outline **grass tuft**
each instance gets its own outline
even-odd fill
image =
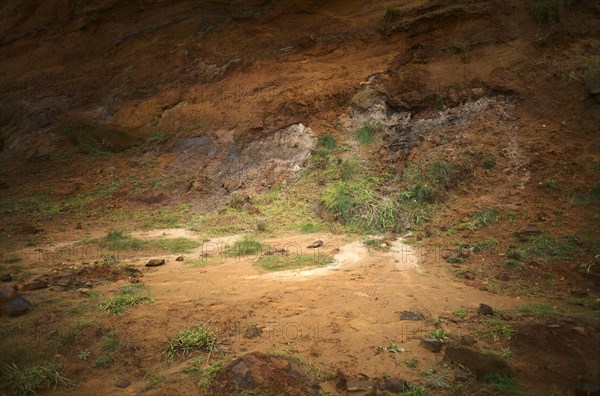
[[[2,371],[2,379],[6,387],[12,390],[16,395],[23,395],[36,394],[39,389],[46,388],[55,387],[59,385],[68,385],[69,380],[62,373],[59,366],[55,364],[43,365],[37,365],[24,369],[19,368],[16,364],[11,364],[4,367]]]
[[[333,257],[328,255],[315,253],[314,255],[306,254],[300,255],[284,256],[278,255],[262,257],[254,264],[268,271],[277,271],[298,269],[314,267],[327,266],[334,262]]]
[[[252,236],[245,235],[243,238],[235,242],[233,247],[228,251],[229,255],[236,256],[242,256],[255,255],[261,252],[264,246]]]
[[[199,325],[191,328],[182,330],[169,340],[166,353],[169,360],[172,360],[178,357],[185,357],[190,355],[193,351],[202,350],[211,351],[216,348],[216,337],[213,332],[212,332],[203,325]]]

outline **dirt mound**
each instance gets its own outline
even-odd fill
[[[297,362],[289,358],[277,357],[256,352],[252,352],[237,359],[227,366],[221,373],[218,379],[219,386],[215,393],[222,395],[230,395],[245,391],[253,391],[268,392],[298,395],[319,395],[320,386],[310,381]]]

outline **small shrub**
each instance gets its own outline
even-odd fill
[[[503,322],[499,320],[495,319],[485,319],[480,322],[488,327],[488,331],[487,329],[487,333],[493,340],[497,341],[501,338],[505,338],[509,341],[513,334],[513,329],[508,326]]]
[[[106,355],[98,359],[93,363],[93,367],[96,368],[104,368],[108,367],[114,362],[114,358],[110,355]]]
[[[235,242],[233,247],[229,251],[230,255],[240,256],[255,255],[261,252],[263,247],[261,243],[251,236],[246,235],[241,239]]]
[[[490,374],[484,377],[483,380],[484,383],[488,384],[488,389],[499,394],[515,394],[516,388],[516,384],[515,380],[509,377],[500,375],[493,373],[495,374]]]
[[[335,138],[332,134],[328,133],[326,133],[320,137],[318,141],[320,145],[324,147],[329,150],[331,150],[336,147],[336,142]]]
[[[321,224],[315,224],[309,221],[304,221],[300,226],[300,228],[301,232],[306,233],[313,233],[321,231],[323,227],[322,226]]]
[[[525,253],[523,250],[519,249],[509,249],[506,254],[506,255],[509,259],[519,261],[523,261],[525,257]]]
[[[548,192],[560,190],[560,186],[557,181],[551,178],[549,178],[545,180],[541,183],[543,189]]]
[[[488,207],[481,210],[476,211],[474,214],[472,222],[473,222],[475,226],[489,226],[495,224],[498,211],[494,208]]]
[[[559,22],[562,20],[565,6],[565,0],[527,0],[526,5],[530,13],[535,21],[540,24],[549,24]]]
[[[149,296],[143,296],[138,293],[139,289],[144,286],[131,285],[122,289],[118,295],[107,299],[100,303],[100,309],[115,314],[122,314],[131,306],[139,304],[147,304],[155,301]]]
[[[374,139],[374,133],[381,131],[381,126],[370,122],[365,122],[355,133],[356,138],[361,144],[366,145],[371,143]]]
[[[484,169],[490,170],[495,168],[496,167],[496,163],[494,159],[492,158],[487,158],[482,161],[482,165]]]
[[[443,342],[447,334],[444,329],[437,329],[427,334],[428,337],[431,338],[437,339]]]
[[[114,251],[140,250],[146,246],[145,242],[139,239],[134,238],[119,231],[110,231],[106,236],[102,237],[99,241],[100,246]]]
[[[86,361],[91,355],[91,353],[90,352],[86,350],[81,350],[77,355],[78,359],[83,360],[81,361]]]
[[[464,308],[462,308],[455,310],[453,313],[453,315],[458,317],[459,318],[463,319],[464,318],[468,315],[468,310]]]
[[[190,355],[193,351],[202,350],[211,351],[215,349],[216,345],[216,338],[213,332],[212,332],[203,325],[199,325],[194,327],[180,331],[179,333],[169,340],[166,354],[170,361],[177,357],[185,357]]]
[[[222,362],[217,362],[208,365],[202,368],[200,372],[201,378],[197,385],[201,389],[207,391],[211,386],[213,381],[216,376],[220,371],[222,367]]]
[[[404,364],[408,367],[411,368],[415,368],[418,366],[419,360],[415,358],[411,358],[413,359],[408,359],[404,360]]]

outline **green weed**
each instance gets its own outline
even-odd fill
[[[542,235],[532,240],[529,245],[525,249],[525,254],[529,257],[544,262],[559,260],[565,260],[573,258],[573,254],[578,246],[576,236],[571,235],[560,237],[554,237],[546,235]]]
[[[320,137],[318,141],[320,145],[324,147],[329,150],[330,150],[334,149],[336,145],[336,141],[333,135],[329,133],[326,133]]]
[[[269,271],[277,271],[298,269],[331,265],[330,264],[334,261],[332,256],[316,253],[312,255],[308,254],[293,255],[289,256],[275,255],[262,257],[256,261],[255,265],[259,266],[259,267]]]
[[[234,245],[228,252],[229,255],[238,256],[242,256],[255,255],[261,252],[263,248],[263,245],[253,237],[246,234],[244,237],[234,243]]]
[[[139,304],[149,304],[155,300],[149,296],[141,296],[138,292],[142,286],[135,285],[131,285],[122,289],[120,293],[113,297],[107,299],[100,303],[100,309],[115,314],[122,314],[131,306]]]
[[[92,366],[95,368],[106,368],[110,366],[114,361],[114,358],[110,355],[105,355],[94,362]]]
[[[199,325],[188,329],[181,330],[179,333],[169,340],[166,354],[170,361],[177,357],[188,356],[194,351],[201,350],[211,351],[215,349],[216,345],[216,338],[214,334],[203,325]]]
[[[468,316],[468,310],[465,308],[461,308],[454,311],[453,310],[453,315],[457,317],[462,319]]]
[[[378,132],[382,129],[381,125],[376,124],[369,122],[365,122],[355,133],[356,138],[362,145],[367,145],[373,142],[374,138],[374,134]]]
[[[404,360],[404,364],[408,367],[411,368],[415,368],[418,366],[419,360],[415,358],[411,358],[413,359],[408,359]]]
[[[24,369],[19,368],[16,364],[11,364],[4,367],[2,371],[2,379],[5,387],[10,388],[16,395],[23,395],[36,394],[39,389],[46,388],[55,387],[59,385],[68,385],[69,381],[61,371],[60,366],[56,364],[41,365],[37,365]]]

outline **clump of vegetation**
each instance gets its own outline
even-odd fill
[[[451,41],[448,47],[451,51],[459,53],[465,53],[469,51],[470,47],[468,43],[457,41]]]
[[[404,360],[404,364],[408,367],[411,368],[415,368],[418,366],[419,360],[415,358],[410,358],[412,359],[408,359]]]
[[[152,297],[140,294],[139,291],[144,286],[131,285],[124,288],[115,296],[107,299],[100,303],[100,309],[115,314],[122,314],[131,306],[139,304],[147,304],[155,301]]]
[[[548,24],[560,22],[564,17],[564,15],[566,4],[565,0],[527,0],[526,5],[530,13],[535,21],[540,24]]]
[[[495,374],[490,374],[484,377],[483,380],[484,383],[488,384],[487,388],[491,391],[497,394],[516,394],[516,382],[513,378],[497,374],[493,373]]]
[[[427,334],[427,337],[437,339],[443,342],[444,342],[447,335],[446,331],[443,329],[439,328]]]
[[[374,134],[382,130],[382,126],[371,122],[365,122],[360,128],[356,130],[355,135],[357,139],[361,144],[366,145],[372,143],[375,137]]]
[[[455,169],[449,164],[443,161],[437,161],[420,168],[415,164],[410,164],[404,172],[403,179],[406,189],[402,196],[404,200],[425,203],[431,203],[436,201],[440,201],[446,197],[449,184],[457,173]]]
[[[104,142],[100,141],[89,134],[84,128],[71,125],[64,127],[63,132],[72,144],[82,147],[90,154],[103,159],[107,159],[113,154],[104,144]]]
[[[484,160],[483,158],[482,164],[483,168],[489,170],[493,169],[496,167],[496,163],[494,159],[492,158],[485,158]]]
[[[552,306],[544,304],[540,304],[536,305],[527,305],[519,306],[518,309],[519,312],[531,315],[538,316],[545,316],[554,313],[554,310]]]
[[[220,372],[223,362],[214,362],[216,363],[209,364],[202,368],[200,372],[201,377],[197,385],[201,389],[206,391],[210,388],[216,375]]]
[[[139,250],[143,249],[146,245],[144,241],[140,239],[134,238],[130,235],[126,235],[121,231],[109,231],[107,235],[99,239],[99,245],[104,248],[109,249],[112,251],[122,251]]]
[[[151,240],[147,242],[149,246],[157,247],[168,251],[173,254],[178,253],[186,253],[200,246],[200,243],[191,239],[182,237],[175,238],[163,238]]]
[[[375,249],[375,250],[388,251],[391,249],[391,246],[387,243],[380,239],[379,239],[373,238],[375,239],[367,239],[363,241],[363,245],[364,244],[369,247]]]
[[[420,385],[419,385],[414,384],[409,386],[409,390],[399,393],[398,396],[429,396],[430,394],[429,390],[426,388]]]
[[[583,80],[586,90],[589,95],[596,95],[600,94],[600,62],[595,62],[590,64],[584,69],[583,74]]]
[[[9,389],[17,395],[23,395],[36,394],[39,389],[46,388],[55,387],[59,385],[68,385],[69,381],[61,371],[60,366],[56,364],[38,365],[33,366],[23,369],[14,364],[9,364],[2,369],[2,379],[5,387]]]
[[[448,380],[448,373],[445,371],[435,371],[431,369],[425,372],[426,376],[425,376],[424,380],[428,382],[429,386],[437,389],[446,388],[450,387]]]
[[[560,185],[559,184],[556,180],[552,178],[549,178],[544,180],[541,184],[542,188],[547,192],[557,191],[561,189]]]
[[[325,266],[330,265],[334,261],[332,256],[317,253],[313,254],[303,254],[290,256],[276,255],[262,257],[254,264],[268,271],[277,271],[298,269]]]
[[[497,341],[501,338],[505,338],[509,341],[513,334],[513,329],[508,326],[503,322],[499,320],[490,318],[481,319],[481,323],[487,326],[488,330],[487,331],[487,335],[491,337],[493,340]]]
[[[248,235],[246,235],[234,243],[233,247],[228,251],[229,254],[235,256],[242,256],[255,255],[261,252],[264,246],[257,240],[253,237]]]
[[[104,356],[99,358],[94,362],[92,366],[95,368],[104,368],[108,367],[114,362],[114,358],[110,355],[106,355]]]
[[[216,348],[216,335],[203,325],[199,325],[191,328],[182,330],[169,340],[166,353],[169,360],[175,359],[177,357],[185,357],[190,355],[194,351],[202,350],[211,351]]]
[[[141,153],[145,152],[154,147],[165,142],[169,136],[168,132],[164,131],[155,131],[141,144],[135,147],[134,151]]]
[[[525,254],[533,259],[543,262],[547,262],[557,260],[567,260],[573,258],[573,254],[576,250],[578,246],[578,240],[576,236],[570,235],[559,237],[554,237],[546,235],[542,235],[532,240],[529,245],[525,249]]]
[[[323,227],[322,226],[321,224],[316,224],[307,220],[300,225],[300,228],[301,232],[306,233],[313,233],[321,231]]]
[[[523,261],[525,258],[525,253],[523,250],[519,249],[509,249],[506,254],[507,257],[512,260],[519,261]]]
[[[384,15],[382,27],[382,31],[385,36],[392,34],[391,27],[392,23],[396,20],[402,17],[406,12],[403,8],[399,7],[387,7]]]
[[[334,136],[330,133],[326,133],[320,137],[318,141],[320,145],[324,147],[329,150],[330,150],[334,149],[336,145],[336,141]]]
[[[461,308],[454,311],[453,310],[453,315],[458,317],[459,318],[463,319],[464,318],[468,315],[468,310],[465,308]]]

